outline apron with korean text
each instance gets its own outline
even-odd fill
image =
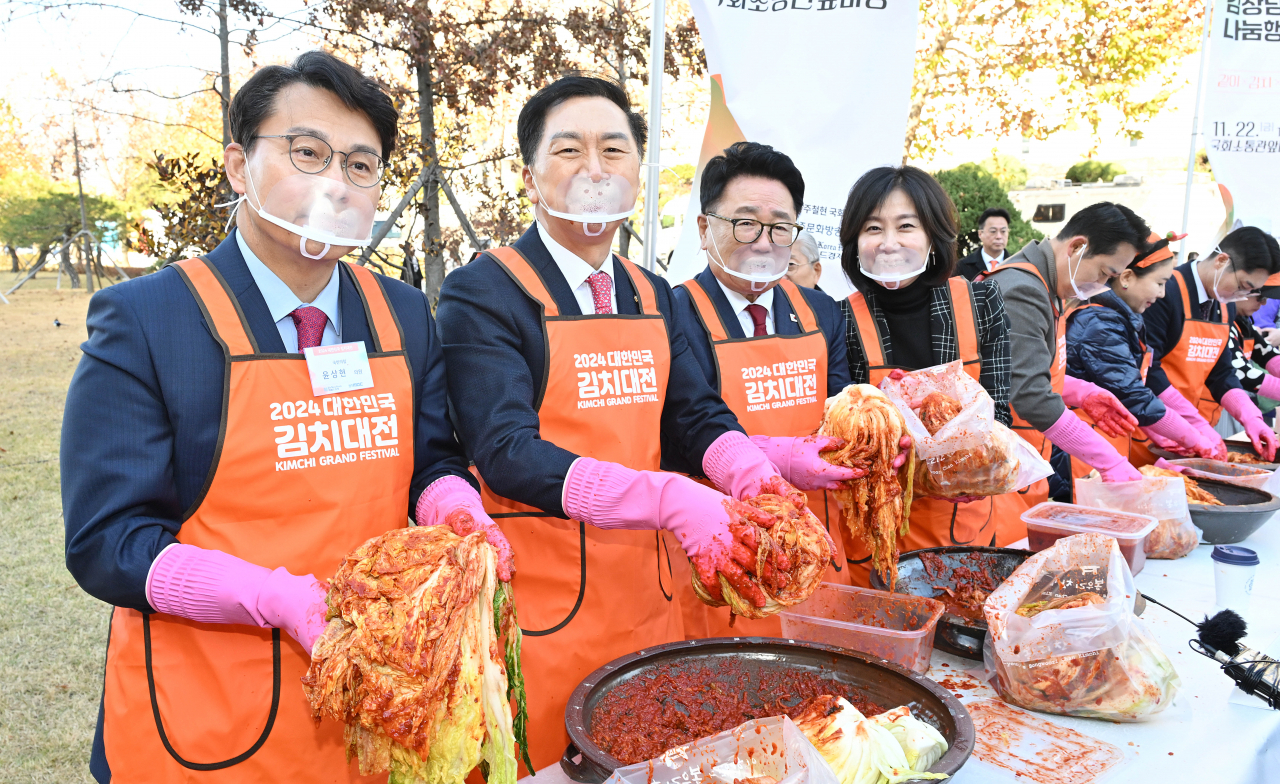
[[[332,576],[347,554],[372,537],[406,524],[414,454],[414,404],[412,376],[400,326],[373,274],[361,266],[346,266],[366,307],[373,344],[367,348],[374,388],[315,398],[303,354],[261,354],[237,303],[218,271],[201,258],[173,265],[193,294],[211,332],[223,349],[226,365],[221,434],[204,493],[183,520],[177,541],[226,553],[270,569],[284,567],[294,575],[312,574],[321,582]],[[200,623],[161,613],[144,614],[118,606],[112,617],[105,677],[103,740],[113,782],[226,782],[230,783],[386,781],[386,774],[361,778],[355,762],[347,762],[342,724],[314,721],[300,682],[311,655],[282,631],[243,625]]]
[[[821,424],[826,396],[828,360],[828,344],[815,315],[797,285],[783,278],[774,290],[776,296],[787,299],[801,328],[801,334],[732,338],[707,292],[696,279],[682,284],[690,296],[717,362],[717,391],[749,436],[801,437],[815,434]],[[686,639],[701,639],[723,636],[781,636],[781,620],[777,615],[759,620],[736,618],[731,627],[728,608],[711,608],[698,599],[691,586],[691,568],[686,558],[676,558],[676,591],[683,615]],[[832,492],[806,491],[810,508],[829,530],[838,549],[832,556],[839,568],[829,567],[823,581],[848,584],[840,525],[839,507]]]
[[[523,640],[523,670],[527,690],[529,751],[536,771],[560,759],[569,743],[564,713],[571,693],[588,674],[609,661],[644,648],[683,639],[679,609],[673,598],[671,543],[656,531],[602,530],[575,520],[566,520],[500,496],[485,485],[481,488],[485,509],[498,524],[514,549],[517,571],[512,583]],[[539,415],[539,437],[577,454],[639,470],[659,471],[661,418],[670,366],[670,343],[664,319],[658,309],[655,287],[635,264],[615,256],[615,272],[629,277],[638,295],[640,315],[562,315],[538,271],[514,248],[504,247],[486,251],[541,309],[546,361],[542,387],[534,403]]]
[[[1220,304],[1220,321],[1207,321],[1194,316],[1188,286],[1183,276],[1176,273],[1172,276],[1179,286],[1185,319],[1181,335],[1176,345],[1162,358],[1161,363],[1171,385],[1196,406],[1200,414],[1212,425],[1216,425],[1222,410],[1218,401],[1214,400],[1206,385],[1208,377],[1221,355],[1227,348],[1230,332],[1228,307]]]
[[[901,552],[941,546],[961,545],[988,546],[996,533],[992,498],[983,498],[966,504],[957,504],[933,498],[917,497],[912,500],[908,533],[900,542]],[[971,284],[962,277],[952,277],[947,282],[952,311],[958,355],[965,371],[976,381],[981,377],[981,358]],[[894,368],[910,371],[919,369],[887,364],[886,359],[889,336],[880,332],[876,321],[861,293],[856,291],[848,299],[854,318],[853,324],[866,360],[871,384],[878,387]],[[865,587],[870,586],[871,556],[865,545],[850,532],[845,544],[853,584]]]

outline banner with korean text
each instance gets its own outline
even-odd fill
[[[824,261],[821,288],[838,298],[853,290],[840,268],[839,227],[847,195],[856,178],[872,167],[901,163],[914,66],[918,6],[916,0],[691,0],[705,49],[711,81],[711,106],[689,205],[667,277],[674,284],[696,275],[708,263],[698,238],[699,190],[701,171],[706,162],[735,141],[748,140],[769,144],[792,157],[803,174],[806,186],[805,205],[798,222],[810,229],[819,243]]]
[[[1280,231],[1280,101],[1280,0],[1217,0],[1213,11],[1205,89],[1206,98],[1201,126],[1215,179],[1230,190],[1236,218],[1246,225],[1254,225],[1268,232]],[[1203,254],[1210,248],[1193,248]]]

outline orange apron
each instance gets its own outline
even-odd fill
[[[749,436],[766,435],[781,437],[813,435],[821,424],[827,391],[828,343],[811,308],[796,285],[784,278],[773,291],[790,302],[801,327],[802,334],[731,338],[707,291],[695,280],[681,284],[689,294],[715,354],[718,374],[717,391]],[[759,620],[736,618],[731,628],[728,608],[711,608],[698,599],[691,586],[691,571],[687,558],[676,557],[676,592],[682,611],[686,640],[725,636],[782,636],[781,619],[777,616]],[[810,508],[824,524],[838,545],[833,557],[839,568],[829,567],[824,581],[848,584],[841,537],[839,506],[828,491],[807,491]]]
[[[988,546],[995,534],[992,498],[985,498],[965,504],[956,504],[933,498],[918,497],[912,500],[909,531],[900,546],[903,552],[939,546],[961,545]],[[957,353],[966,372],[975,380],[980,379],[981,363],[971,286],[964,277],[952,277],[948,282],[957,343]],[[887,364],[885,359],[889,336],[880,333],[875,319],[861,293],[856,291],[848,298],[854,317],[854,326],[867,363],[871,384],[878,386],[893,369],[916,370]],[[845,545],[853,583],[865,587],[870,585],[870,554],[864,544],[848,531]]]
[[[1221,355],[1226,350],[1230,332],[1230,319],[1227,306],[1220,306],[1221,321],[1207,321],[1193,317],[1188,286],[1182,275],[1175,272],[1173,276],[1180,290],[1185,319],[1182,333],[1177,344],[1162,358],[1161,363],[1171,385],[1196,406],[1200,414],[1212,425],[1216,425],[1222,409],[1206,387],[1207,378]]]
[[[671,545],[656,531],[603,530],[498,496],[485,484],[481,490],[486,511],[496,520],[514,549],[518,571],[512,583],[519,620],[524,631],[523,668],[528,698],[530,756],[536,771],[560,759],[569,743],[564,712],[571,692],[591,672],[615,658],[655,645],[683,639],[679,608],[672,600]],[[572,452],[640,470],[659,471],[661,418],[670,366],[670,342],[653,285],[633,263],[615,256],[615,273],[629,277],[639,297],[640,315],[562,315],[538,272],[516,249],[505,247],[487,251],[528,296],[541,305],[546,362],[542,389],[534,404],[539,414],[539,437]]]
[[[1100,429],[1084,409],[1072,407],[1072,411],[1083,421],[1094,429],[1095,433],[1113,446],[1119,454],[1138,467],[1155,463],[1155,457],[1149,450],[1150,441],[1140,428],[1135,428],[1130,435],[1114,437]],[[1082,478],[1092,472],[1094,468],[1075,457],[1070,456],[1072,479]],[[1141,379],[1145,382],[1153,357],[1152,350],[1140,341],[1143,354],[1139,367]],[[1073,310],[1071,316],[1089,307],[1104,307],[1099,304],[1083,304]]]
[[[226,357],[222,434],[205,493],[181,524],[179,542],[221,551],[268,568],[285,567],[294,575],[314,574],[321,581],[331,577],[348,553],[373,536],[406,524],[413,459],[414,402],[412,377],[399,325],[371,271],[348,265],[369,315],[373,345],[368,354],[375,388],[314,398],[304,356],[260,353],[235,300],[218,272],[204,260],[190,259],[176,264]],[[363,778],[346,758],[342,724],[314,720],[299,682],[310,662],[309,653],[281,631],[241,625],[198,623],[171,615],[114,609],[106,664],[103,737],[113,782],[319,782],[386,781],[386,774]]]
[[[1023,513],[1038,504],[1048,500],[1048,479],[1041,479],[1020,491],[994,497],[994,508],[997,524],[995,546],[1004,547],[1027,536],[1026,526],[1020,518]],[[1059,313],[1056,303],[1057,298],[1038,268],[1028,262],[1007,262],[986,274],[983,279],[1010,269],[1022,269],[1035,275],[1045,287],[1055,319],[1056,355],[1050,369],[1051,388],[1058,395],[1062,395],[1066,364],[1066,319],[1075,308]],[[1012,429],[1039,451],[1047,462],[1051,458],[1053,445],[1043,434],[1019,415],[1011,400]]]

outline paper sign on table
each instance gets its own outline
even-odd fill
[[[374,387],[364,342],[351,342],[327,346],[309,347],[304,350],[314,397]]]

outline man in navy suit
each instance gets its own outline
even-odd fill
[[[499,551],[499,573],[511,578],[511,550],[485,513],[448,419],[443,351],[423,292],[338,260],[369,234],[385,161],[395,149],[398,114],[389,96],[361,72],[323,52],[309,52],[290,66],[264,67],[245,83],[229,107],[233,142],[224,153],[228,180],[242,198],[232,235],[209,254],[99,292],[90,303],[84,354],[67,394],[61,453],[67,566],[84,590],[115,607],[107,656],[106,681],[90,767],[97,781],[185,780],[192,770],[234,767],[237,781],[348,781],[359,773],[345,758],[340,725],[314,722],[299,682],[325,623],[325,579],[362,542],[414,519],[427,526],[453,512],[461,535],[480,527]],[[315,394],[312,371],[325,346],[347,358],[344,372],[372,379],[331,394]]]

